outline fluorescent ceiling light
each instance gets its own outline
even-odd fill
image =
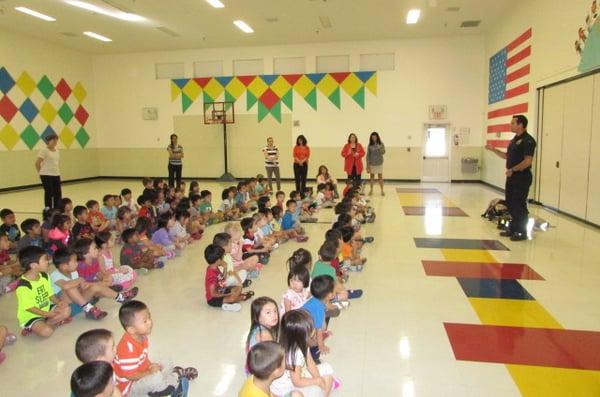
[[[233,22],[239,29],[246,33],[253,33],[254,31],[250,26],[243,21],[241,20],[237,20]]]
[[[66,0],[66,3],[73,6],[104,15],[126,21],[133,22],[139,22],[147,20],[145,18],[136,14],[119,11],[110,11],[90,3],[85,2],[77,0]]]
[[[56,19],[54,18],[38,12],[25,7],[15,7],[15,10],[43,20],[51,22],[56,21]]]
[[[407,15],[406,22],[408,24],[416,24],[418,21],[420,17],[421,11],[420,9],[413,9],[409,11]]]
[[[85,32],[83,32],[83,34],[89,37],[105,42],[112,42],[112,39],[106,37],[96,33],[87,31]]]
[[[223,8],[225,7],[223,3],[219,0],[206,0],[209,4],[215,8]]]

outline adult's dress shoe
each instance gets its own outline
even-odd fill
[[[527,240],[527,235],[523,233],[514,233],[510,238],[511,241],[520,241]]]

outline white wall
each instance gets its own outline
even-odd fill
[[[531,83],[529,102],[530,106],[529,116],[530,124],[529,131],[535,138],[537,130],[537,88],[578,74],[577,69],[580,59],[574,48],[578,28],[584,24],[586,15],[590,5],[590,0],[530,0],[517,3],[508,14],[498,19],[497,25],[493,27],[485,39],[486,64],[489,58],[530,27],[532,28]],[[504,187],[504,161],[487,151],[483,157],[482,180],[499,187]],[[487,103],[487,88],[488,70],[486,66],[485,73],[485,90],[483,94],[483,103]],[[485,129],[482,134],[484,143],[486,134]]]
[[[360,54],[394,52],[396,56],[396,71],[378,71],[378,92],[376,97],[367,92],[364,111],[343,93],[341,111],[332,105],[328,99],[318,94],[318,111],[313,110],[295,93],[292,120],[300,120],[300,127],[291,128],[289,134],[305,133],[313,150],[341,148],[349,132],[356,132],[364,143],[372,130],[378,130],[389,148],[421,147],[423,123],[428,122],[428,105],[447,104],[450,122],[455,128],[468,127],[472,132],[468,147],[482,147],[482,136],[478,133],[483,127],[484,107],[480,95],[484,88],[484,43],[481,37],[458,38],[334,43],[269,47],[213,49],[96,56],[93,63],[94,69],[98,138],[98,147],[107,151],[118,148],[164,148],[174,127],[173,118],[182,114],[179,100],[171,103],[170,80],[155,80],[155,64],[163,62],[185,62],[187,77],[192,77],[194,60],[224,60],[224,75],[232,75],[232,60],[238,59],[264,58],[265,74],[272,73],[273,57],[306,57],[306,73],[314,72],[315,58],[319,55],[350,54],[350,71],[358,71]],[[141,109],[148,106],[158,107],[159,121],[142,121]],[[410,154],[411,177],[420,178],[420,158]],[[390,178],[407,176],[406,170],[395,170],[390,168],[385,171]],[[236,113],[247,114],[243,95],[236,105]],[[479,178],[471,176],[453,175],[454,179]],[[407,150],[397,150],[395,155],[402,156]],[[192,107],[186,114],[199,114]],[[260,153],[256,153],[256,164],[260,164]],[[249,112],[256,113],[256,107]]]

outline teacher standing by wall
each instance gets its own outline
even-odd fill
[[[58,141],[58,136],[54,134],[46,136],[46,147],[39,152],[38,157],[35,163],[35,167],[40,177],[44,191],[44,200],[45,210],[52,208],[56,208],[60,206],[62,197],[59,162],[60,158],[58,149],[56,148]]]
[[[278,149],[274,144],[274,139],[271,137],[267,137],[267,146],[262,149],[263,154],[265,159],[265,166],[268,179],[269,189],[273,192],[272,182],[272,178],[273,174],[275,175],[277,187],[277,191],[281,190],[280,170],[278,161],[279,157],[279,153]]]
[[[357,136],[353,133],[351,133],[348,138],[347,144],[342,148],[341,156],[345,158],[344,166],[344,170],[348,176],[348,180],[352,182],[355,187],[360,187],[362,179],[361,175],[363,171],[363,164],[362,159],[365,155],[365,150],[359,142],[358,144]]]
[[[184,157],[183,148],[182,146],[178,144],[178,137],[175,133],[170,136],[170,144],[167,148],[169,154],[168,171],[168,179],[169,187],[173,187],[177,186],[181,183],[182,175],[182,158]]]
[[[367,149],[367,154],[366,158],[367,164],[367,171],[370,175],[370,188],[369,195],[372,195],[373,189],[373,185],[375,174],[377,174],[382,196],[385,196],[383,185],[384,187],[383,174],[383,164],[384,160],[383,156],[385,153],[385,147],[377,132],[372,132],[369,139],[369,143]]]
[[[308,161],[310,157],[310,149],[307,144],[307,141],[304,135],[299,135],[296,140],[296,144],[293,150],[294,164],[293,163],[296,191],[303,193],[306,187],[306,183],[308,170]]]

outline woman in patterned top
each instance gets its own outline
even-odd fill
[[[272,181],[272,177],[274,173],[275,175],[277,186],[277,191],[281,190],[280,170],[278,161],[279,157],[279,153],[278,149],[274,144],[274,139],[271,137],[267,137],[267,146],[262,149],[263,154],[265,158],[265,166],[268,179],[269,190],[273,192]]]
[[[178,144],[178,136],[175,134],[171,134],[170,139],[171,143],[167,148],[169,155],[168,169],[169,181],[169,187],[174,187],[176,182],[178,187],[181,182],[182,176],[182,158],[184,157],[183,148],[182,146]]]

